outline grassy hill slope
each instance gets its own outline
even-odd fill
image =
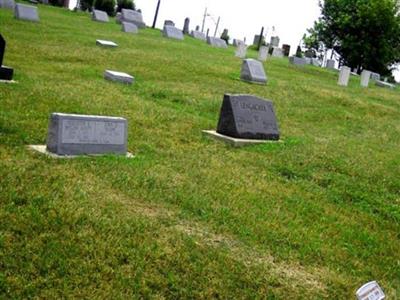
[[[241,61],[233,56],[234,49],[215,49],[199,41],[186,37],[184,42],[165,39],[158,30],[145,29],[137,35],[124,34],[114,21],[104,24],[91,21],[89,15],[39,5],[40,23],[36,24],[15,20],[9,10],[0,10],[0,31],[8,42],[4,64],[14,67],[16,84],[0,84],[0,298],[167,298],[185,298],[352,299],[357,288],[368,280],[378,280],[391,300],[400,296],[400,92],[374,87],[362,89],[354,76],[347,89],[337,85],[337,73],[315,67],[295,68],[285,59],[270,59],[264,64],[269,78],[268,86],[250,85],[239,80]],[[128,149],[137,156],[133,159],[112,156],[67,160],[50,159],[26,149],[28,144],[45,144],[50,112],[121,116],[129,121]],[[202,136],[201,130],[216,128],[223,93],[250,93],[274,102],[284,143],[263,145],[235,149]],[[136,82],[132,87],[104,81],[102,74],[106,68],[135,75]],[[117,49],[106,49],[95,46],[95,39],[108,39],[120,44]]]

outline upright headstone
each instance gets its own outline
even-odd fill
[[[351,70],[349,67],[345,66],[344,65],[341,69],[339,74],[338,85],[345,86],[347,86],[349,81]]]
[[[122,22],[122,31],[127,33],[131,33],[135,34],[138,33],[138,28],[134,23],[126,22]]]
[[[167,25],[165,27],[164,25],[163,33],[164,37],[180,40],[182,40],[184,39],[183,32],[175,27]]]
[[[6,45],[6,42],[2,35],[0,33],[0,80],[2,80],[11,81],[13,77],[13,69],[9,67],[2,65],[3,62]]]
[[[222,35],[221,34],[221,39],[222,39],[227,43],[225,44],[229,44],[229,38],[228,29],[224,29]]]
[[[135,24],[135,25],[140,28],[144,28],[147,26],[146,25],[143,20],[143,16],[142,16],[141,12],[129,9],[122,9],[121,12],[121,22],[127,22]]]
[[[39,22],[39,17],[37,7],[16,3],[15,5],[14,12],[15,18],[19,19],[24,20],[35,22]]]
[[[107,13],[103,11],[97,10],[93,10],[92,15],[92,20],[100,22],[109,22],[109,19]]]
[[[57,113],[52,113],[49,122],[47,142],[47,150],[58,155],[108,154],[114,154],[125,155],[127,152],[127,120],[123,118],[115,117],[80,115]]]
[[[221,48],[227,48],[227,45],[225,40],[215,37],[208,36],[207,39],[207,43],[214,47]]]
[[[283,52],[285,57],[289,57],[290,53],[291,46],[287,44],[283,44],[282,46]]]
[[[175,27],[175,23],[171,20],[165,20],[164,22],[164,26],[171,26]]]
[[[266,61],[268,57],[268,47],[266,46],[261,46],[258,53],[258,60],[262,61]]]
[[[15,6],[15,1],[13,0],[0,0],[0,8],[7,9],[9,9],[14,10]]]
[[[372,281],[364,285],[359,289],[357,290],[356,294],[357,300],[381,300],[385,299],[385,295],[382,289],[376,281]]]
[[[190,35],[194,38],[197,39],[201,40],[206,41],[206,36],[203,32],[199,31],[195,30],[197,31],[192,31]]]
[[[367,70],[363,70],[361,74],[361,78],[360,83],[362,87],[368,87],[370,78],[371,78],[371,72]]]
[[[310,60],[310,64],[314,66],[320,67],[322,63],[321,62],[319,59],[315,58],[311,58]]]
[[[283,58],[284,54],[283,55],[283,50],[281,48],[277,47],[272,47],[272,55],[271,53],[272,57],[274,57]]]
[[[270,40],[270,47],[279,47],[280,39],[278,36],[272,36]]]
[[[253,44],[254,46],[258,46],[260,39],[261,38],[260,35],[255,35],[254,37]],[[262,39],[261,44],[264,44],[265,42],[265,40],[263,36]]]
[[[217,128],[217,133],[231,137],[245,139],[278,140],[280,137],[275,111],[272,102],[250,95],[234,95],[226,94],[223,101]]]
[[[195,31],[200,31],[200,26],[198,24],[195,29]]]
[[[326,62],[326,68],[331,69],[335,69],[335,60],[331,59],[328,59]]]
[[[190,19],[189,18],[185,18],[183,32],[185,34],[189,34]]]
[[[313,58],[317,55],[315,55],[315,51],[311,49],[309,49],[305,51],[305,57],[309,58]]]
[[[380,75],[380,74],[373,72],[371,72],[371,80],[375,81],[379,81],[381,76]]]
[[[247,51],[247,47],[244,43],[240,43],[236,48],[235,55],[237,57],[242,58],[242,59],[246,57]]]
[[[252,59],[245,59],[242,64],[241,73],[241,79],[248,82],[260,84],[266,84],[267,82],[267,78],[263,65],[260,61]]]
[[[126,73],[108,70],[107,69],[104,73],[104,79],[108,80],[122,83],[127,84],[132,84],[134,80],[134,77]]]
[[[232,42],[233,46],[237,47],[239,44],[245,44],[244,41],[237,39],[233,39],[233,44]]]
[[[294,56],[290,57],[289,60],[290,64],[301,66],[303,66],[307,64],[307,62],[305,58]]]
[[[116,15],[115,20],[116,18],[116,23],[119,24],[123,23],[122,22],[122,16],[121,12],[118,12]]]

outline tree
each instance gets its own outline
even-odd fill
[[[104,11],[110,16],[115,16],[115,0],[95,0],[95,1],[94,5],[95,9]]]
[[[117,0],[117,12],[121,12],[122,9],[130,9],[134,10],[135,9],[135,5],[133,1],[131,0]]]
[[[322,17],[315,23],[313,28],[308,29],[308,34],[304,39],[305,44],[315,47],[319,44],[326,49],[332,49],[341,56],[341,62],[352,68],[356,68],[360,73],[362,69],[368,69],[383,74],[389,74],[393,65],[400,61],[400,24],[399,5],[397,0],[325,0],[324,2],[320,1],[320,4]]]

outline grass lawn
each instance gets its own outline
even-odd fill
[[[239,80],[241,60],[234,57],[234,49],[216,49],[189,37],[182,42],[163,38],[159,30],[146,29],[135,35],[123,33],[113,19],[108,24],[93,22],[88,14],[39,5],[40,24],[14,20],[11,10],[0,10],[0,31],[8,43],[3,64],[14,67],[16,84],[0,84],[0,299],[47,298],[125,299],[130,298],[182,298],[353,299],[357,288],[369,280],[378,280],[389,300],[400,298],[400,91],[375,87],[361,88],[357,77],[352,77],[348,88],[337,86],[337,72],[310,66],[302,68],[289,65],[288,59],[270,59],[264,64],[269,79],[268,86],[252,85]],[[54,112],[120,116],[129,119],[128,150],[136,155],[134,159],[109,156],[59,160],[46,157],[27,149],[28,144],[45,144],[49,114]],[[224,93],[246,93],[274,101],[283,142],[236,149],[202,136],[202,129],[215,129]],[[135,75],[136,82],[132,87],[105,81],[102,74],[106,68]],[[120,45],[115,50],[95,46],[96,39],[112,40]]]

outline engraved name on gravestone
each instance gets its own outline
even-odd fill
[[[100,22],[109,22],[109,19],[107,13],[103,11],[99,10],[93,10],[92,15],[92,20]]]
[[[359,289],[357,290],[356,294],[357,300],[381,300],[385,299],[385,295],[383,291],[379,285],[375,280],[364,285]]]
[[[52,113],[50,118],[47,141],[47,151],[60,155],[100,154],[105,154],[109,153],[118,154],[126,154],[127,150],[127,120],[123,118],[113,117],[97,116],[56,113]]]
[[[9,67],[2,65],[4,57],[5,50],[6,46],[6,42],[2,35],[0,33],[0,80],[5,80],[9,81],[12,80],[13,76],[13,69]]]
[[[272,102],[250,95],[234,95],[226,94],[224,97],[217,129],[217,133],[236,138],[248,139],[279,140],[280,136],[274,108]]]
[[[14,14],[15,18],[19,19],[24,20],[35,22],[39,22],[39,19],[37,7],[22,4],[18,3],[16,5],[15,3]]]
[[[184,37],[183,32],[175,27],[167,25],[165,27],[164,25],[163,33],[164,37],[180,40],[184,40]]]
[[[13,0],[0,0],[0,8],[8,9],[12,9],[13,10],[15,6],[15,1]]]
[[[144,28],[146,26],[143,20],[143,17],[141,13],[137,11],[129,9],[122,9],[121,12],[121,19],[120,17],[121,22],[129,22],[134,24],[138,27],[140,28]]]
[[[245,59],[242,64],[241,75],[241,79],[245,81],[260,84],[266,84],[267,82],[267,77],[262,63],[259,61],[252,59]]]

